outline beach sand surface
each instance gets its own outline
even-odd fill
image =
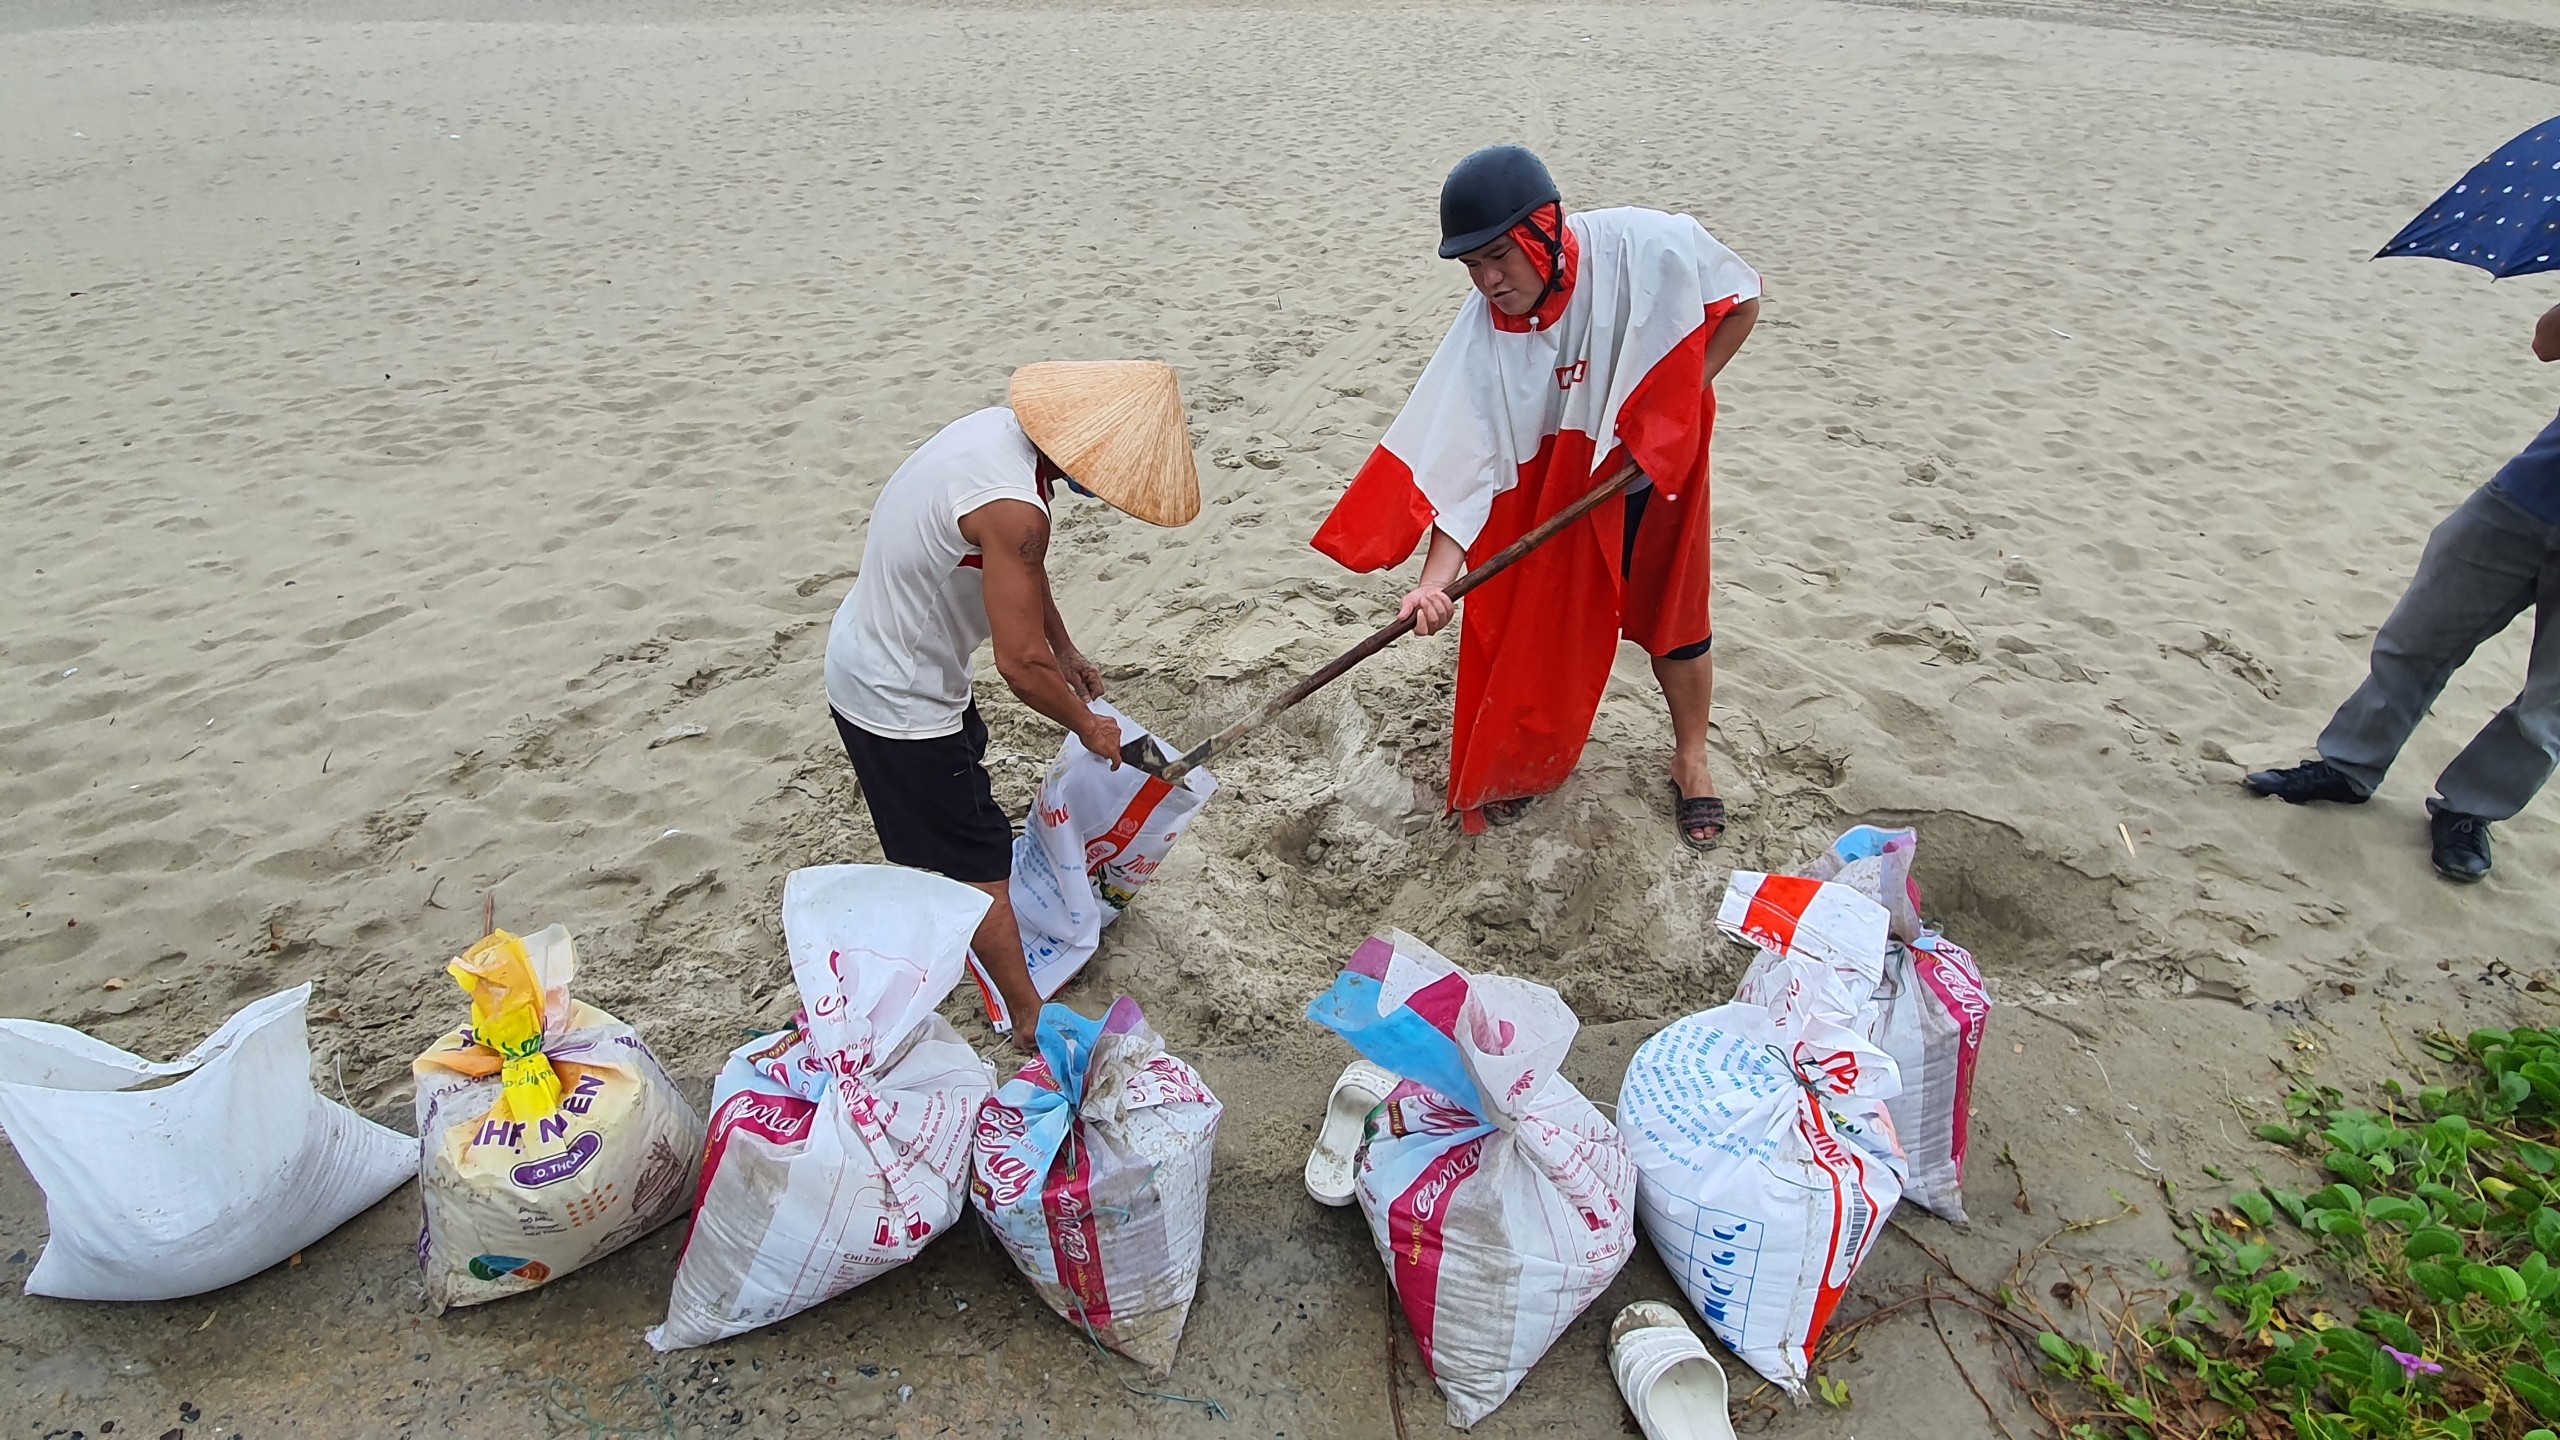
[[[2543,1014],[2560,950],[2560,814],[2548,799],[2498,830],[2499,872],[2467,890],[2429,872],[2422,805],[2431,776],[2522,681],[2522,624],[2461,671],[2373,805],[2304,811],[2248,798],[2242,770],[2305,755],[2438,520],[2550,417],[2559,385],[2526,351],[2550,285],[2368,255],[2484,152],[2559,107],[2560,34],[2535,5],[1908,3],[1377,7],[1009,6],[314,6],[24,6],[0,24],[0,689],[0,1009],[174,1056],[251,998],[310,979],[323,1088],[406,1126],[408,1059],[465,1012],[442,964],[497,920],[576,933],[582,997],[630,1021],[698,1095],[730,1045],[792,1011],[777,900],[790,868],[880,857],[821,699],[820,654],[878,486],[908,450],[1037,358],[1157,357],[1178,366],[1194,415],[1208,507],[1175,533],[1069,501],[1051,555],[1062,608],[1123,706],[1179,741],[1198,737],[1391,618],[1398,578],[1343,573],[1305,543],[1416,378],[1464,292],[1460,270],[1431,258],[1439,175],[1479,143],[1534,145],[1575,203],[1690,211],[1766,275],[1764,322],[1719,389],[1716,765],[1737,821],[1719,853],[1691,856],[1671,831],[1667,724],[1641,654],[1625,651],[1580,772],[1518,826],[1467,839],[1440,816],[1454,643],[1405,641],[1218,765],[1222,792],[1064,1000],[1092,1013],[1126,992],[1228,1098],[1208,1271],[1172,1390],[1223,1400],[1239,1433],[1371,1437],[1443,1424],[1357,1217],[1307,1204],[1295,1175],[1343,1047],[1301,1017],[1362,936],[1400,926],[1470,966],[1553,984],[1585,1021],[1572,1072],[1606,1100],[1636,1042],[1727,995],[1745,957],[1711,933],[1727,872],[1798,867],[1855,820],[1917,824],[1929,913],[1981,957],[2001,1004],[1978,1084],[1970,1232],[1907,1213],[1843,1314],[1917,1294],[1943,1256],[1973,1279],[2173,1255],[2168,1198],[2273,1157],[2246,1134],[2304,1074],[2346,1084],[2397,1071],[2414,1030]],[[896,1277],[740,1342],[661,1359],[638,1336],[661,1313],[681,1226],[530,1298],[437,1320],[423,1308],[406,1190],[286,1268],[199,1300],[119,1308],[0,1298],[7,1432],[198,1434],[1193,1434],[1199,1413],[1135,1394],[966,1230]],[[1943,1307],[1879,1319],[1834,1361],[1852,1409],[1751,1403],[1769,1434],[1946,1437],[2029,1423],[1987,1325]],[[1625,1423],[1603,1365],[1607,1315],[1670,1284],[1647,1253],[1477,1434],[1602,1434]],[[1019,815],[1059,739],[986,674],[997,794]],[[0,1281],[13,1290],[45,1235],[40,1197],[0,1161]],[[965,992],[947,1011],[994,1054]]]

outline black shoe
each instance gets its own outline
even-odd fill
[[[2290,768],[2259,771],[2249,774],[2244,781],[2245,787],[2260,796],[2275,796],[2293,805],[2319,801],[2345,804],[2364,804],[2370,797],[2327,761],[2316,758]]]
[[[2438,809],[2430,812],[2431,856],[2435,869],[2446,878],[2464,883],[2476,883],[2490,872],[2492,864],[2489,830],[2491,822],[2483,817]]]

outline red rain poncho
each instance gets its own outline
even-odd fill
[[[1313,539],[1314,547],[1357,572],[1401,564],[1434,525],[1465,545],[1470,565],[1480,563],[1569,505],[1631,457],[1655,486],[1630,570],[1622,582],[1623,499],[1616,497],[1464,601],[1447,805],[1477,829],[1485,803],[1552,792],[1570,775],[1587,740],[1620,635],[1659,655],[1709,635],[1708,459],[1715,404],[1703,378],[1706,343],[1725,314],[1759,295],[1759,276],[1691,217],[1626,207],[1567,217],[1563,274],[1534,313],[1511,318],[1472,293],[1396,420]],[[1545,239],[1525,224],[1511,233],[1533,258],[1549,255]],[[1535,217],[1553,235],[1552,210]]]

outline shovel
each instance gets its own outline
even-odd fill
[[[1318,691],[1415,628],[1413,619],[1407,616],[1389,624],[1287,690],[1169,762],[1162,759],[1156,740],[1149,736],[1127,742],[1119,753],[1122,762],[1176,785],[1193,770]],[[1585,494],[1452,584],[1446,592],[1454,602],[1492,579],[1632,483],[1641,471],[1632,461]]]

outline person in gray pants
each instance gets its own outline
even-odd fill
[[[2560,417],[2556,417],[2530,444],[2432,531],[2411,584],[2375,637],[2368,677],[2335,714],[2317,741],[2318,756],[2294,767],[2253,772],[2243,782],[2251,791],[2299,804],[2317,801],[2358,804],[2368,799],[2452,675],[2485,642],[2531,608],[2535,626],[2523,691],[2487,723],[2439,777],[2429,805],[2432,862],[2440,873],[2456,881],[2477,882],[2492,869],[2489,825],[2521,812],[2560,764]],[[2532,349],[2544,363],[2560,358],[2560,306],[2554,306],[2537,323]]]

